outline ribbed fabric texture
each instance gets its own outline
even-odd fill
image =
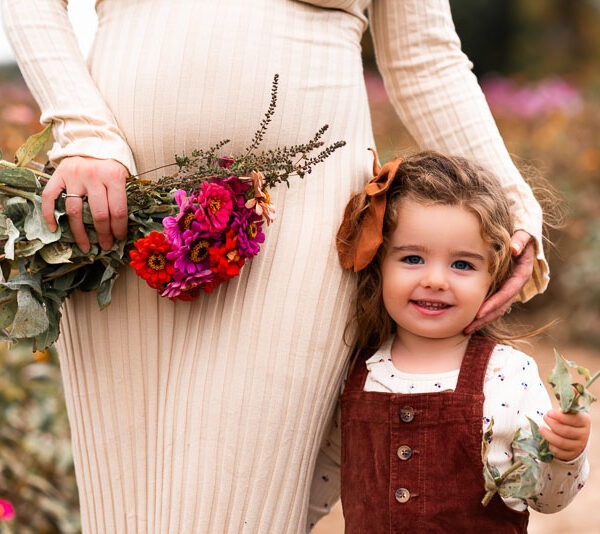
[[[124,270],[114,285],[112,305],[100,312],[93,294],[76,293],[65,306],[59,349],[72,434],[84,529],[88,533],[276,533],[305,531],[310,484],[321,441],[333,409],[347,355],[342,338],[352,289],[352,278],[340,270],[333,239],[349,196],[370,177],[373,141],[360,54],[360,38],[367,22],[361,12],[370,2],[354,0],[105,0],[98,2],[99,30],[87,67],[80,54],[66,16],[66,2],[59,0],[1,0],[5,26],[28,84],[41,107],[44,121],[54,120],[56,143],[50,155],[55,160],[74,154],[117,159],[134,172],[146,171],[172,161],[174,156],[229,138],[226,152],[237,153],[248,144],[267,107],[274,73],[281,75],[277,111],[264,142],[264,148],[305,141],[324,123],[331,125],[324,141],[345,140],[348,144],[306,177],[272,192],[278,214],[260,254],[243,269],[240,277],[192,303],[163,300],[130,270]],[[378,0],[371,3],[378,54],[392,95],[410,131],[422,145],[481,158],[520,184],[511,187],[524,228],[539,238],[538,213],[498,137],[484,101],[453,36],[447,2]],[[421,65],[443,54],[443,83],[418,73]],[[431,36],[426,29],[435,24],[439,35]],[[432,39],[441,43],[428,54]]]

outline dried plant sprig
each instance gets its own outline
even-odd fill
[[[523,434],[519,428],[512,441],[512,448],[517,451],[517,460],[502,474],[488,462],[488,458],[493,432],[493,420],[489,425],[482,439],[482,455],[485,492],[482,505],[486,507],[497,492],[504,497],[512,497],[527,500],[535,500],[540,491],[542,463],[552,462],[554,455],[550,450],[548,442],[544,439],[539,431],[539,426],[529,417],[530,434]],[[548,379],[549,383],[562,411],[573,414],[583,411],[587,412],[596,398],[588,389],[600,375],[600,370],[592,376],[588,369],[562,357],[555,349],[555,365]],[[569,372],[569,367],[576,369],[578,374],[584,377],[586,383],[574,382]]]

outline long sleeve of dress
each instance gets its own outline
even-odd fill
[[[373,0],[369,12],[370,23],[379,69],[384,79],[386,89],[399,116],[419,146],[471,158],[495,173],[501,181],[512,202],[517,229],[523,229],[534,237],[537,247],[537,259],[532,277],[522,291],[521,298],[525,301],[548,287],[548,267],[542,250],[542,216],[541,209],[528,186],[513,163],[501,138],[482,91],[471,69],[471,63],[461,50],[459,39],[455,31],[448,0]]]
[[[55,143],[49,154],[50,160],[56,162],[67,156],[87,156],[102,159],[114,159],[126,166],[131,173],[135,173],[135,163],[130,149],[111,111],[104,101],[89,73],[68,17],[66,0],[1,0],[4,27],[26,82],[42,111],[41,121],[44,125],[52,122]]]

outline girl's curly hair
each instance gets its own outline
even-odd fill
[[[351,333],[351,344],[354,354],[364,350],[376,351],[395,330],[395,324],[386,311],[383,303],[382,288],[381,261],[386,253],[389,237],[396,227],[401,200],[408,199],[424,205],[446,205],[460,207],[474,214],[480,222],[481,234],[485,242],[489,244],[489,270],[492,280],[488,295],[497,291],[511,274],[512,258],[510,247],[514,226],[510,203],[499,181],[493,174],[465,158],[448,156],[431,151],[417,153],[403,160],[387,193],[387,202],[383,225],[383,242],[372,262],[358,273],[357,287],[353,313],[346,332],[346,341]],[[346,217],[350,217],[351,225],[343,237],[349,244],[358,239],[362,218],[368,206],[368,198],[364,192],[352,197],[347,207]],[[483,328],[477,333],[505,342],[513,337],[502,326],[500,320]]]

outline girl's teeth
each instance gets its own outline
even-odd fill
[[[419,305],[428,309],[436,310],[446,308],[448,307],[448,305],[443,303],[435,302],[421,301],[417,301],[418,305]]]

